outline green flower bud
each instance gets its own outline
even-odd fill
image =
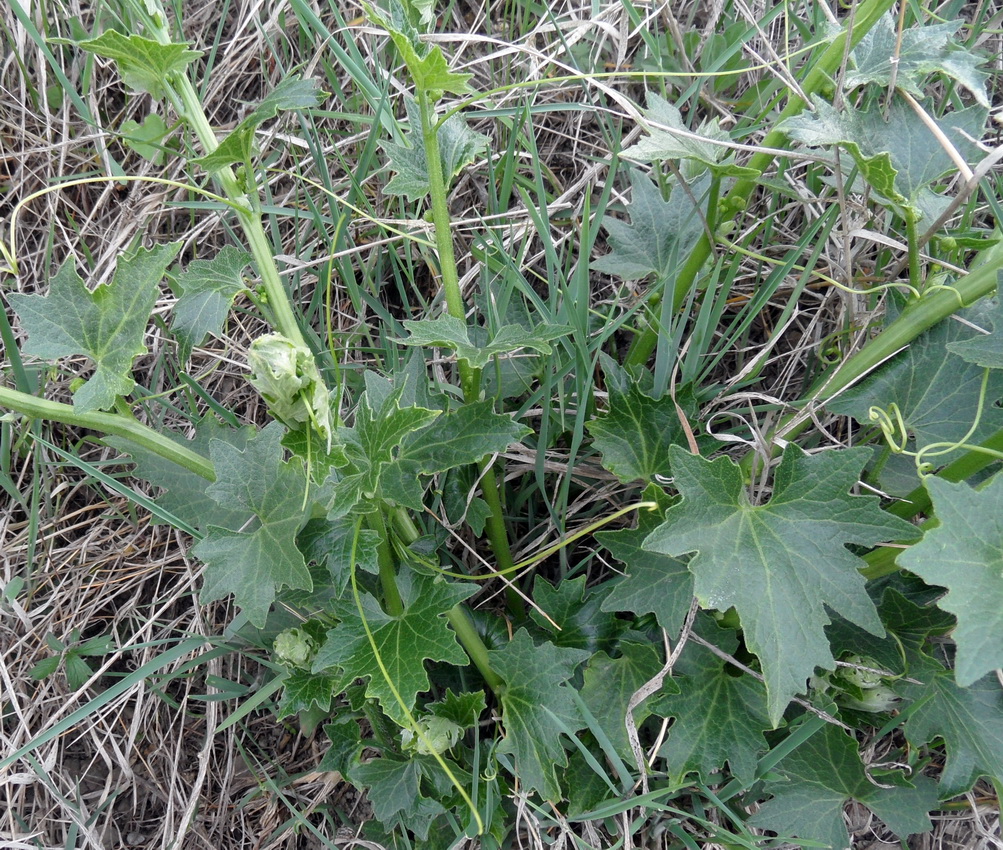
[[[737,230],[737,225],[735,221],[724,221],[719,224],[715,231],[715,236],[726,239]]]
[[[293,668],[308,669],[318,648],[315,640],[303,628],[290,628],[277,635],[273,643],[273,651],[277,660]]]
[[[423,734],[423,738],[418,736],[413,730],[404,729],[402,733],[402,743],[405,750],[409,750],[422,755],[442,754],[456,744],[463,732],[462,727],[448,719],[436,716],[428,716],[415,721]]]
[[[880,713],[889,711],[895,708],[900,701],[900,697],[890,688],[883,685],[878,686],[864,691],[859,699],[846,694],[840,695],[839,702],[847,708],[873,713]]]
[[[327,440],[329,450],[332,436],[332,421],[328,391],[320,376],[312,355],[308,349],[293,342],[280,334],[272,333],[260,337],[253,342],[247,358],[252,372],[249,380],[269,405],[269,409],[278,420],[294,429],[309,423]]]
[[[866,690],[876,688],[881,685],[883,677],[879,673],[857,667],[841,667],[838,675],[845,681],[861,689]],[[871,660],[857,656],[849,656],[846,660],[848,664],[859,665],[863,667],[873,667]]]

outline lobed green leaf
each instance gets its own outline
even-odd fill
[[[778,724],[791,697],[805,691],[805,683],[818,667],[833,669],[835,663],[824,633],[829,608],[879,637],[884,630],[858,570],[864,562],[846,549],[847,544],[872,545],[882,541],[915,538],[912,525],[882,512],[875,497],[849,496],[870,450],[851,449],[808,456],[792,444],[786,449],[775,476],[771,500],[756,506],[748,498],[740,468],[726,457],[708,461],[673,445],[670,450],[676,486],[683,499],[668,509],[665,522],[644,541],[645,548],[675,557],[695,552],[688,565],[695,578],[695,594],[703,607],[725,611],[734,606],[742,620],[747,646],[760,658],[767,687],[770,721]]]
[[[74,394],[74,408],[82,413],[113,407],[116,398],[130,394],[135,385],[131,370],[134,358],[145,353],[144,334],[159,293],[159,284],[168,266],[182,248],[179,242],[156,245],[150,249],[139,248],[120,257],[112,280],[89,291],[69,260],[61,266],[50,282],[49,292],[44,295],[10,294],[9,299],[29,337],[22,351],[30,355],[52,359],[83,354],[95,363],[95,371]]]
[[[162,99],[173,76],[186,71],[187,67],[202,55],[202,51],[190,50],[187,42],[176,42],[165,44],[134,34],[126,36],[114,30],[108,30],[99,37],[77,42],[77,46],[86,51],[115,60],[124,81],[133,89],[151,94],[156,99]]]

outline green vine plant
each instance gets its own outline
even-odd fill
[[[415,231],[398,226],[429,261],[433,293],[384,334],[400,357],[347,378],[346,341],[308,322],[282,279],[262,197],[255,131],[282,113],[318,111],[327,96],[312,79],[293,72],[220,139],[193,84],[202,55],[179,39],[160,0],[127,0],[135,32],[108,30],[71,44],[116,63],[125,84],[171,108],[188,135],[190,179],[82,177],[43,192],[99,181],[142,179],[211,199],[238,224],[243,243],[180,267],[181,242],[134,247],[120,256],[112,280],[90,291],[70,260],[50,278],[46,293],[7,295],[26,341],[18,350],[7,314],[1,328],[17,390],[0,385],[0,402],[20,428],[37,418],[92,430],[160,494],[153,504],[193,537],[192,554],[204,566],[200,602],[232,598],[241,611],[229,631],[277,671],[255,699],[326,748],[317,770],[335,772],[366,792],[374,815],[365,836],[388,846],[445,848],[476,836],[481,848],[515,847],[522,804],[554,824],[596,822],[627,846],[619,817],[632,809],[656,819],[688,848],[702,841],[750,848],[779,837],[813,846],[849,847],[841,810],[850,799],[867,806],[901,839],[931,829],[930,812],[984,780],[1003,785],[1003,577],[1003,481],[988,464],[1003,457],[1001,306],[988,303],[1003,265],[996,232],[962,255],[968,272],[950,282],[923,269],[921,222],[935,221],[951,200],[939,193],[957,158],[973,159],[989,113],[983,59],[951,41],[961,23],[895,22],[889,0],[861,0],[841,27],[805,49],[800,87],[769,95],[786,100],[750,156],[715,119],[690,130],[678,105],[650,91],[641,141],[611,157],[604,210],[622,158],[648,168],[629,170],[630,220],[581,212],[581,281],[601,275],[649,284],[645,300],[613,328],[595,328],[590,304],[547,315],[528,294],[519,320],[499,319],[460,283],[449,196],[461,172],[479,162],[491,139],[468,126],[467,113],[485,98],[428,37],[437,14],[429,0],[396,0],[364,7],[407,73],[394,128],[382,190],[414,213]],[[824,284],[872,303],[900,288],[908,293],[857,352],[824,365],[764,439],[780,458],[769,472],[769,498],[752,499],[755,453],[726,454],[700,419],[720,385],[674,377],[687,368],[681,334],[710,339],[729,306],[727,259],[748,259],[806,286],[818,255],[779,261],[749,247],[744,226],[760,196],[776,190],[775,157],[796,158],[795,142],[813,148],[812,167],[839,169],[838,147],[853,164],[839,191],[870,195],[907,246],[908,277],[860,290],[821,274]],[[589,521],[517,558],[516,530],[550,511],[510,486],[505,454],[515,446],[543,455],[551,444],[499,387],[516,354],[548,363],[564,356],[601,377],[602,394],[576,399],[575,427],[559,437],[594,454],[628,495],[612,506],[599,500]],[[190,438],[141,423],[133,411],[133,367],[165,275],[178,295],[169,327],[182,365],[208,336],[220,336],[237,299],[245,294],[267,329],[248,344],[245,377],[267,406],[269,423],[245,426],[215,401]],[[910,474],[865,446],[820,451],[817,437],[797,442],[824,404],[833,413],[876,424],[891,454],[914,459]],[[94,363],[92,375],[72,381],[72,405],[44,399],[22,379],[22,356],[51,360],[81,354]],[[916,112],[930,78],[951,81],[971,104],[937,117]],[[6,273],[17,282],[17,215],[42,192],[18,201],[2,251]],[[887,739],[889,768],[864,763],[855,731]],[[948,317],[978,302],[995,331],[978,336]],[[547,365],[535,374],[543,406],[572,386]],[[951,410],[976,410],[974,422],[937,414],[930,391],[948,393]],[[0,771],[32,756],[35,740],[0,759]],[[610,252],[589,260],[599,223]],[[897,501],[857,493],[861,479]],[[719,807],[727,816],[700,819],[698,808]],[[37,667],[40,677],[56,671],[59,658]],[[504,601],[486,596],[501,581]]]

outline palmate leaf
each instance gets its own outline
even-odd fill
[[[211,174],[233,164],[242,164],[250,162],[254,154],[254,133],[256,128],[255,124],[245,119],[226,135],[213,151],[198,157],[194,157],[189,160]]]
[[[886,580],[890,583],[880,594],[878,605],[879,616],[886,629],[886,637],[878,640],[871,634],[836,615],[826,630],[834,655],[839,658],[849,655],[857,656],[865,665],[889,672],[893,676],[908,675],[908,659],[903,647],[919,647],[931,636],[943,636],[954,628],[955,618],[932,603],[920,605],[900,592],[906,586],[900,573]],[[936,597],[940,591],[922,584],[917,578],[910,578],[914,587],[922,585],[924,593]],[[874,591],[879,588],[871,584],[872,597],[878,598]]]
[[[293,74],[283,80],[264,97],[248,118],[260,123],[275,118],[280,112],[303,109],[309,109],[319,105],[324,94],[320,89],[317,80],[304,78],[298,74]]]
[[[339,711],[338,716],[333,723],[324,724],[323,730],[330,743],[316,769],[319,772],[336,772],[346,775],[351,767],[357,763],[358,753],[365,745],[357,720],[347,711]]]
[[[225,246],[212,260],[194,260],[176,279],[182,291],[173,309],[172,330],[179,343],[179,357],[182,362],[187,361],[194,346],[201,344],[208,334],[219,335],[229,311],[237,295],[248,288],[243,276],[243,271],[251,260],[250,254],[232,246]]]
[[[134,358],[146,352],[143,337],[159,292],[159,284],[168,266],[180,251],[181,243],[166,243],[120,256],[112,281],[89,292],[69,259],[62,265],[50,282],[49,292],[43,296],[12,293],[8,297],[28,336],[23,353],[50,359],[84,354],[96,364],[95,372],[74,394],[74,408],[82,412],[108,409],[118,397],[128,395],[136,384],[130,372]]]
[[[302,508],[310,485],[300,461],[284,462],[281,441],[284,430],[280,423],[271,423],[240,451],[224,441],[214,440],[211,445],[211,456],[218,480],[205,491],[220,505],[245,507],[257,518],[258,526],[249,531],[236,531],[211,526],[192,552],[207,564],[200,599],[206,603],[232,593],[250,622],[259,628],[263,627],[270,607],[280,586],[312,590],[312,580],[303,557],[296,545],[296,535],[310,515]]]
[[[720,124],[711,120],[704,121],[694,132],[685,127],[679,109],[652,91],[647,92],[647,107],[644,112],[647,119],[660,126],[647,128],[649,135],[621,153],[623,157],[645,162],[684,159],[691,159],[725,176],[753,178],[759,176],[759,171],[734,164],[731,151],[727,144],[731,141],[729,134],[721,128]]]
[[[502,451],[528,433],[529,429],[514,420],[510,415],[494,413],[491,401],[471,403],[447,414],[420,406],[399,406],[409,391],[410,382],[406,381],[394,389],[372,378],[367,380],[367,390],[358,408],[354,427],[340,429],[349,465],[335,485],[331,519],[344,515],[363,499],[377,497],[421,511],[422,486],[420,476],[440,473],[452,468],[476,462],[486,455]],[[373,404],[380,405],[374,413]]]
[[[353,428],[338,428],[338,437],[343,443],[348,464],[335,486],[329,518],[333,520],[350,513],[362,500],[381,496],[421,511],[422,487],[416,479],[417,471],[413,467],[405,472],[396,455],[400,446],[408,435],[423,428],[440,416],[440,411],[414,406],[400,407],[401,399],[407,388],[406,382],[381,400],[368,387],[357,408],[356,419]]]
[[[833,412],[852,416],[862,423],[868,422],[870,408],[876,405],[888,411],[893,403],[898,407],[904,423],[916,446],[922,447],[934,442],[954,442],[966,437],[972,425],[981,392],[984,373],[981,367],[968,362],[952,349],[967,340],[977,341],[976,332],[959,321],[943,321],[923,334],[873,374],[827,404]],[[982,416],[968,442],[978,443],[1003,426],[1003,411],[992,404],[1003,395],[1003,373],[990,374]],[[985,306],[979,305],[960,314],[963,318],[977,323],[983,320]],[[956,455],[937,456],[937,462],[950,462]]]
[[[939,526],[926,532],[921,541],[899,556],[898,563],[931,584],[946,587],[948,592],[938,603],[939,607],[957,616],[957,627],[952,634],[957,646],[955,670],[958,686],[966,687],[1003,665],[1003,477],[997,475],[984,489],[975,490],[963,483],[955,484],[929,476],[924,483],[931,496]]]
[[[904,732],[911,745],[918,746],[942,740],[947,754],[946,762],[940,776],[940,796],[945,799],[967,792],[979,777],[985,776],[997,784],[1003,783],[1003,690],[995,675],[991,674],[963,689],[956,684],[954,674],[939,661],[913,646],[909,654],[908,678],[896,683],[896,691],[913,702],[905,716]]]
[[[419,352],[413,352],[402,369],[396,370],[390,375],[383,375],[373,370],[364,370],[363,375],[366,397],[369,407],[374,410],[384,410],[395,392],[399,394],[396,402],[400,408],[415,407],[433,410],[442,410],[445,406],[445,398],[440,394],[430,392],[426,362]]]
[[[491,514],[491,510],[483,498],[473,495],[471,491],[475,485],[475,477],[470,467],[453,469],[438,480],[439,488],[442,494],[442,504],[447,522],[452,528],[462,522],[469,528],[476,538],[481,536],[488,518]]]
[[[954,617],[934,604],[940,593],[936,588],[930,588],[915,578],[907,579],[900,574],[889,578],[889,585],[884,589],[879,606],[879,612],[888,632],[898,638],[899,656],[903,658],[903,647],[918,647],[931,637],[935,638],[948,634],[954,626]]]
[[[446,59],[439,46],[433,46],[424,57],[410,50],[411,44],[403,46],[400,38],[391,34],[395,43],[401,52],[417,86],[429,92],[435,100],[444,92],[462,95],[470,94],[472,90],[468,84],[473,75],[468,73],[455,73],[450,70]]]
[[[638,280],[653,275],[659,280],[666,280],[674,269],[682,264],[702,232],[703,199],[709,183],[709,177],[697,178],[686,190],[678,184],[674,185],[668,201],[664,201],[658,187],[641,171],[631,170],[632,195],[629,208],[630,224],[611,216],[604,216],[603,223],[612,252],[591,262],[591,269],[617,276],[625,280]],[[699,207],[694,204],[692,198],[698,199]]]
[[[156,500],[157,504],[174,517],[203,532],[211,525],[236,531],[245,525],[252,516],[251,510],[239,504],[219,503],[206,493],[209,483],[204,478],[122,437],[105,437],[104,442],[131,456],[136,465],[132,473],[134,477],[144,480],[165,491]],[[236,451],[242,451],[255,432],[252,427],[231,428],[222,424],[210,413],[196,424],[194,438],[187,440],[172,431],[161,431],[163,436],[208,457],[213,440],[230,444]]]
[[[619,755],[630,762],[633,758],[625,723],[629,702],[637,690],[659,673],[664,663],[659,647],[650,643],[643,644],[624,642],[619,645],[620,654],[614,659],[602,651],[594,654],[584,669],[584,682],[580,695],[591,713],[613,745]],[[658,694],[653,694],[640,703],[632,712],[637,728],[653,713]],[[661,693],[678,691],[675,681],[666,678]]]
[[[866,805],[904,841],[910,835],[928,831],[931,827],[929,812],[938,806],[937,785],[926,776],[916,776],[913,786],[900,781],[891,787],[882,787],[868,778],[855,741],[839,728],[827,723],[823,728],[781,761],[775,770],[785,781],[767,783],[767,791],[773,795],[749,821],[751,825],[772,830],[780,834],[820,841],[833,850],[848,850],[851,843],[842,817],[846,801],[855,800]]]
[[[905,29],[899,36],[896,18],[888,12],[864,36],[852,53],[853,66],[847,69],[843,81],[849,89],[872,82],[885,88],[893,82],[899,88],[919,97],[924,95],[922,84],[931,73],[940,72],[955,80],[970,91],[980,105],[989,106],[986,90],[987,73],[977,68],[988,59],[974,55],[959,45],[954,36],[964,23],[960,20]]]
[[[976,334],[960,341],[948,342],[947,349],[966,361],[986,368],[1003,369],[1003,299],[997,298],[991,304],[987,304],[982,316],[991,324],[993,331],[989,334]]]
[[[940,797],[946,799],[968,791],[979,777],[985,776],[998,785],[1003,782],[1003,688],[992,674],[963,689],[957,685],[954,672],[941,660],[943,641],[937,639],[951,630],[954,621],[951,615],[931,604],[918,604],[892,588],[885,591],[880,608],[883,622],[896,637],[905,656],[905,676],[894,683],[895,692],[912,703],[901,713],[904,718],[903,731],[910,744],[916,747],[941,741],[946,751],[946,761],[940,775]]]
[[[378,829],[365,834],[380,841],[376,846],[390,848],[413,848],[417,850],[448,846],[448,840],[440,835],[425,843],[434,820],[446,810],[438,800],[421,795],[420,779],[429,772],[427,762],[417,758],[403,760],[397,756],[384,755],[353,767],[348,772],[348,779],[359,788],[364,788],[378,823],[369,822]],[[398,819],[418,840],[412,842],[405,833],[403,842],[399,831],[392,829]]]
[[[468,361],[472,368],[481,369],[488,365],[493,357],[527,348],[546,354],[553,352],[550,342],[571,332],[569,327],[541,324],[529,330],[519,325],[504,325],[485,346],[477,346],[471,341],[468,328],[463,321],[452,316],[444,315],[433,319],[402,322],[409,333],[409,338],[400,341],[403,345],[447,348],[456,352],[458,358]]]
[[[394,686],[384,676],[354,600],[344,600],[335,610],[342,622],[330,631],[314,662],[314,672],[339,671],[346,683],[358,678],[368,678],[367,697],[378,699],[385,713],[402,726],[410,726],[403,708],[394,694],[395,688],[409,710],[413,709],[417,694],[428,690],[430,685],[424,662],[429,660],[463,666],[469,661],[443,616],[454,606],[477,591],[474,585],[445,582],[411,571],[402,571],[397,580],[404,606],[403,614],[395,617],[385,614],[371,596],[364,595],[364,615],[380,658]]]
[[[402,443],[397,462],[407,466],[412,465],[423,474],[434,474],[478,461],[488,455],[503,451],[531,432],[529,428],[517,422],[510,415],[493,412],[493,402],[489,400],[464,405],[457,410],[441,416],[426,428],[409,434]]]
[[[420,764],[414,760],[403,760],[395,758],[381,757],[353,767],[348,774],[352,782],[368,791],[368,798],[373,807],[373,812],[380,823],[387,823],[400,812],[410,812],[421,798],[418,792],[421,775]]]
[[[674,557],[696,552],[688,566],[695,578],[695,594],[703,607],[725,611],[733,605],[740,615],[747,645],[760,658],[767,687],[769,720],[776,726],[792,696],[805,690],[805,683],[818,667],[834,669],[834,661],[823,628],[829,621],[826,607],[880,637],[884,631],[858,569],[863,562],[847,550],[847,544],[872,545],[885,540],[915,539],[916,531],[909,523],[881,512],[876,497],[849,496],[870,450],[852,449],[809,456],[792,444],[787,447],[775,475],[772,498],[767,504],[752,505],[747,497],[741,469],[727,457],[709,461],[671,446],[673,472],[682,502],[668,509],[665,522],[645,540],[644,547]]]
[[[601,606],[609,590],[606,584],[587,590],[585,576],[563,579],[556,587],[538,575],[533,586],[532,598],[535,604],[531,614],[532,619],[551,642],[557,646],[581,648],[593,653],[600,650],[610,650],[619,634],[626,628],[627,623],[616,618],[602,616]]]
[[[77,42],[77,46],[86,51],[115,60],[124,82],[134,89],[151,94],[155,99],[162,99],[165,94],[165,84],[172,75],[186,71],[188,66],[202,55],[202,51],[190,50],[187,43],[173,43],[165,44],[134,34],[127,36],[109,29],[97,38]]]
[[[709,782],[712,773],[723,770],[726,760],[734,776],[749,785],[754,780],[759,755],[768,748],[763,733],[772,726],[766,712],[766,692],[762,683],[747,675],[735,676],[723,660],[701,645],[690,641],[672,670],[677,693],[669,692],[660,698],[654,711],[663,716],[676,718],[659,754],[666,760],[665,770],[672,779],[682,784],[689,773],[696,772],[701,782]],[[726,652],[733,653],[737,644],[734,634],[705,621],[698,629],[703,637]]]
[[[480,716],[486,708],[486,700],[484,691],[462,691],[458,694],[454,694],[452,690],[447,688],[442,700],[427,704],[425,708],[433,716],[448,720],[465,729],[471,728],[476,725]]]
[[[562,794],[555,769],[567,766],[567,755],[559,737],[566,731],[572,732],[582,727],[582,723],[567,685],[577,666],[590,655],[584,650],[556,647],[548,641],[536,647],[525,629],[520,629],[503,648],[488,653],[491,666],[504,681],[505,685],[500,697],[505,735],[504,750],[515,755],[515,771],[525,791],[538,790],[547,801],[558,801]]]
[[[278,84],[245,119],[221,141],[215,151],[191,160],[210,173],[232,164],[250,162],[253,152],[254,132],[260,124],[275,117],[281,111],[313,108],[319,105],[322,95],[316,81],[302,78],[298,75],[292,75]]]
[[[678,637],[694,594],[694,581],[688,567],[688,558],[679,559],[644,549],[641,544],[661,524],[668,501],[660,487],[650,484],[644,491],[644,499],[659,502],[661,510],[638,512],[637,528],[600,532],[595,536],[625,568],[627,574],[616,583],[602,604],[602,610],[608,612],[628,611],[638,616],[654,614],[660,627],[664,629],[672,641]]]
[[[430,10],[425,2],[419,5],[392,0],[385,14],[364,1],[363,6],[368,17],[387,31],[402,57],[417,88],[428,92],[433,100],[438,100],[445,91],[461,95],[470,93],[468,82],[472,74],[453,73],[449,69],[447,61],[438,46],[431,46],[421,40],[417,27],[419,23],[430,22]],[[410,12],[418,12],[421,17],[415,16]]]
[[[887,108],[887,121],[881,106],[875,105],[871,109],[838,111],[818,96],[812,96],[814,110],[787,119],[777,126],[791,138],[813,147],[840,145],[851,154],[869,185],[894,207],[933,220],[949,201],[931,191],[930,184],[945,174],[956,170],[956,165],[921,117],[900,97],[894,97]],[[984,134],[989,109],[979,104],[966,109],[956,110],[934,121],[966,161],[976,162],[983,157],[977,143]]]
[[[562,783],[566,791],[566,810],[562,809],[562,813],[570,822],[593,820],[592,812],[609,801],[611,789],[604,765],[602,773],[597,772],[595,755],[590,764],[581,751],[576,748],[569,753],[568,765],[562,772]]]
[[[680,414],[692,422],[695,418],[696,406],[690,386],[680,388],[674,401],[668,394],[657,400],[646,394],[638,383],[629,379],[624,371],[610,358],[603,355],[603,365],[609,393],[608,410],[587,424],[595,448],[603,454],[602,465],[626,484],[640,479],[650,483],[656,476],[671,476],[668,448],[672,445],[687,445],[687,438]]]
[[[163,142],[170,130],[161,116],[155,113],[149,113],[141,124],[131,119],[124,120],[119,128],[124,144],[155,165],[163,165],[166,160],[166,151]]]
[[[278,707],[277,718],[281,719],[304,711],[308,711],[315,705],[321,710],[325,711],[329,710],[332,698],[343,683],[338,677],[314,673],[304,670],[292,670],[284,680],[283,693]]]
[[[411,130],[407,137],[409,144],[405,145],[389,142],[380,143],[390,159],[389,167],[396,175],[385,185],[384,192],[390,195],[403,195],[410,201],[416,201],[428,194],[430,190],[427,158],[421,128],[421,116],[417,105],[412,98],[406,98],[405,102]],[[487,149],[488,137],[470,129],[462,115],[457,113],[447,119],[437,131],[443,177],[448,188],[453,179]]]
[[[335,598],[341,598],[350,581],[352,565],[352,551],[356,552],[354,567],[376,575],[379,569],[377,555],[380,536],[377,532],[369,529],[360,529],[356,540],[356,523],[347,517],[336,520],[316,519],[307,523],[297,538],[297,544],[307,561],[315,561],[328,569]]]

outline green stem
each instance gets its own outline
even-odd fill
[[[975,450],[971,450],[936,473],[937,477],[953,483],[964,481],[998,460],[991,454]],[[921,484],[900,501],[895,502],[886,510],[891,514],[907,519],[930,511],[932,504],[927,489]],[[1003,451],[1003,430],[1000,430],[983,442],[981,446],[993,452]]]
[[[485,527],[490,545],[495,555],[499,571],[504,571],[513,567],[515,562],[509,545],[508,534],[504,519],[504,511],[494,467],[487,458],[481,465],[482,475],[481,480],[483,497],[490,511]],[[522,612],[522,599],[509,587],[507,593],[508,601],[513,610]]]
[[[800,86],[806,96],[819,93],[827,84],[844,59],[848,38],[850,48],[854,47],[860,40],[894,4],[894,0],[863,0],[855,10],[852,32],[845,28],[829,43]],[[704,232],[675,281],[673,292],[673,310],[678,311],[685,301],[712,250],[711,238]],[[775,128],[761,141],[763,149],[779,149],[786,141],[786,134],[776,126],[801,112],[807,104],[804,99],[792,94],[785,108],[775,121]],[[644,363],[648,357],[640,358],[644,350],[651,352],[657,343],[658,327],[649,326],[637,337],[626,359],[627,363]],[[744,178],[737,181],[725,198],[725,205],[730,201],[738,208],[743,208],[758,184],[754,178]],[[753,155],[746,165],[762,174],[769,168],[775,156],[771,150],[764,150]]]
[[[372,510],[367,517],[367,523],[371,529],[379,534],[381,539],[377,549],[377,553],[380,583],[383,591],[385,608],[388,614],[395,617],[402,615],[404,611],[404,605],[396,581],[396,561],[383,514],[384,507],[380,506]]]
[[[481,673],[486,683],[496,695],[500,695],[504,687],[504,682],[491,666],[488,657],[488,651],[465,609],[462,605],[455,605],[446,615],[457,636],[471,660]]]
[[[408,546],[415,542],[422,534],[411,516],[405,508],[398,506],[393,508],[390,517],[391,524],[400,539]]]
[[[846,388],[872,371],[929,329],[962,307],[969,305],[998,288],[1002,277],[1003,257],[993,258],[950,287],[942,288],[911,301],[893,322],[852,356],[818,378],[804,396],[798,407],[820,406]],[[784,416],[773,431],[767,435],[766,443],[776,455],[781,447],[777,436],[788,442],[801,433],[813,420],[800,412]],[[743,458],[741,464],[746,473],[750,473],[758,457],[753,451]]]
[[[713,238],[718,226],[720,200],[721,176],[719,170],[712,170],[708,192],[707,211],[705,215],[705,234],[709,239]]]
[[[898,547],[883,546],[868,553],[862,557],[867,566],[860,568],[859,572],[866,580],[873,580],[893,573],[899,570],[896,560],[898,555],[904,550]],[[930,518],[917,527],[917,535],[938,524],[936,519]]]
[[[215,481],[215,473],[212,463],[201,455],[181,445],[134,419],[111,413],[76,411],[72,406],[47,400],[11,389],[0,387],[0,407],[9,408],[32,418],[55,421],[127,438],[136,444],[210,481]]]
[[[920,251],[920,239],[916,216],[911,210],[906,210],[905,215],[909,277],[910,284],[919,291],[923,291]]]
[[[924,332],[952,314],[960,308],[971,304],[996,289],[1000,282],[1003,257],[998,257],[975,269],[951,287],[939,289],[909,303],[895,320],[851,357],[844,361],[831,372],[820,376],[806,394],[805,399],[808,404],[821,404],[870,372],[887,359],[909,344]],[[798,418],[796,414],[785,417],[780,423],[775,433],[789,440],[801,432],[811,421],[809,417]]]
[[[422,133],[428,169],[432,217],[441,278],[448,314],[464,321],[466,314],[456,265],[448,203],[448,193],[441,165],[441,157],[433,109],[426,92],[418,90],[418,102],[422,125]],[[468,362],[461,358],[459,365],[461,384],[465,400],[469,402],[477,400],[479,393],[480,370],[471,368]]]
[[[625,358],[624,366],[644,366],[655,350],[660,334],[660,321],[655,310],[662,301],[663,294],[661,290],[647,299],[643,322],[638,325],[638,331]],[[704,237],[708,239],[708,245],[717,228],[721,181],[720,173],[713,171],[707,197],[707,208]],[[684,279],[695,280],[701,267],[689,271],[692,255],[688,258],[673,286],[679,286],[679,281]],[[675,297],[675,288],[673,294],[673,303],[676,310],[682,302]],[[664,278],[661,283],[662,290],[667,282]],[[705,262],[701,259],[700,266]]]
[[[448,192],[441,165],[441,158],[433,107],[426,92],[418,90],[418,100],[429,179],[432,216],[444,295],[448,314],[464,322],[466,314],[456,265],[448,203]],[[499,486],[490,458],[481,463],[481,480],[483,496],[490,510],[486,525],[488,540],[500,570],[504,571],[514,564],[507,532]],[[458,364],[462,391],[466,402],[471,403],[479,399],[481,371],[471,367],[467,360],[459,359]],[[512,588],[507,588],[507,599],[510,609],[521,613],[522,601]]]
[[[968,305],[998,288],[1003,281],[1003,257],[980,266],[949,289],[940,289],[911,302],[885,330],[831,373],[818,379],[806,395],[808,404],[816,404],[828,399],[869,372],[932,326],[954,313],[959,307]],[[973,450],[940,471],[940,477],[953,482],[964,480],[996,460],[991,456]],[[896,559],[899,549],[883,546],[864,557],[868,565],[860,571],[869,580],[897,571]],[[891,506],[889,512],[903,518],[909,518],[930,510],[931,503],[925,487],[919,486],[903,500]],[[785,440],[791,440],[810,423],[808,417],[796,422],[793,416],[788,416],[780,424],[775,434],[782,434]],[[1003,450],[1003,431],[999,431],[981,445],[996,451]],[[918,528],[924,530],[937,520],[930,518]],[[743,466],[748,465],[754,456],[752,452],[743,460]]]
[[[260,214],[256,210],[258,205],[250,198],[231,167],[225,166],[212,174],[227,197],[237,205],[237,217],[262,280],[274,326],[286,337],[298,345],[308,347],[278,272],[271,245],[265,233]],[[194,87],[186,73],[178,73],[171,76],[171,82],[180,101],[180,117],[195,133],[206,154],[213,153],[219,145]],[[141,10],[149,33],[160,44],[170,44],[172,40],[166,21],[166,14],[159,0],[148,0]],[[149,7],[156,4],[157,16],[149,15]],[[251,180],[253,172],[247,171],[247,180]]]

